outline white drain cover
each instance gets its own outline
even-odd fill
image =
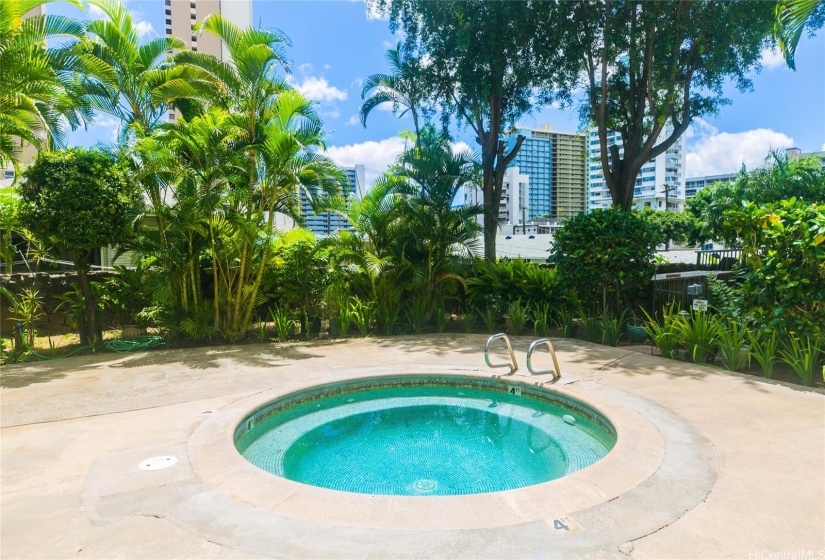
[[[139,469],[150,471],[163,469],[175,465],[178,461],[177,457],[173,456],[158,456],[143,460],[139,464]]]

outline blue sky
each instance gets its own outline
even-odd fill
[[[411,118],[398,119],[389,111],[372,111],[366,130],[357,119],[362,80],[370,74],[389,71],[383,56],[399,39],[390,33],[387,21],[371,18],[361,1],[337,0],[253,0],[253,21],[256,26],[281,28],[291,39],[294,46],[288,51],[293,61],[292,83],[318,101],[318,109],[328,130],[329,154],[340,164],[347,166],[363,163],[367,166],[368,179],[380,173],[397,155],[404,145],[397,132],[412,127]],[[771,148],[799,147],[804,151],[825,150],[825,32],[811,39],[803,38],[797,53],[797,72],[789,70],[777,53],[764,52],[762,72],[753,75],[754,91],[741,94],[731,87],[728,94],[733,104],[721,109],[719,115],[696,122],[687,136],[687,176],[695,176],[737,171],[743,162],[749,166],[759,165]],[[127,4],[146,39],[164,33],[163,0],[128,0]],[[88,145],[112,139],[116,125],[113,118],[102,117],[86,131],[76,131],[69,137],[72,144]],[[548,109],[523,120],[528,126],[550,121],[558,130],[573,131],[580,128],[576,111]],[[75,9],[54,4],[49,11],[77,15]],[[457,132],[457,140],[472,143],[469,133]]]

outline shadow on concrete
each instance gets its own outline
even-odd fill
[[[0,387],[5,388],[21,388],[36,383],[45,383],[57,379],[65,378],[65,368],[59,368],[55,367],[47,368],[36,368],[14,369],[10,371],[4,366],[4,370],[0,375]]]

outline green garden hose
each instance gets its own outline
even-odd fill
[[[127,352],[144,350],[164,346],[165,342],[162,337],[153,335],[142,335],[136,337],[124,340],[118,339],[107,341],[102,345],[108,350],[114,352]]]
[[[101,346],[107,350],[120,353],[127,352],[144,350],[163,346],[165,342],[162,337],[153,335],[143,335],[124,340],[120,339],[111,340],[103,343]],[[22,323],[17,323],[17,332],[23,346],[28,352],[37,357],[45,360],[62,359],[76,354],[84,350],[90,349],[90,346],[83,346],[61,356],[49,356],[41,354],[34,350],[27,342],[23,334]]]

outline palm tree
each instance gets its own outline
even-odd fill
[[[437,132],[430,124],[422,130],[420,147],[405,151],[400,158],[399,164],[392,172],[405,183],[406,201],[403,213],[405,225],[398,240],[400,254],[414,265],[421,280],[423,302],[429,307],[435,303],[436,286],[448,279],[464,282],[455,272],[457,261],[472,257],[473,252],[478,250],[478,236],[483,229],[475,217],[483,211],[480,206],[452,206],[465,184],[478,184],[480,168],[474,154],[469,150],[453,153],[448,136]]]
[[[298,216],[299,191],[314,202],[319,190],[330,192],[338,190],[342,179],[341,171],[329,160],[317,152],[325,147],[322,124],[309,101],[291,87],[277,72],[289,68],[284,48],[289,44],[288,38],[278,30],[242,29],[216,13],[207,17],[198,27],[199,32],[209,32],[220,38],[230,54],[231,62],[224,62],[204,53],[183,50],[174,57],[176,68],[167,81],[155,89],[154,95],[157,100],[173,103],[188,102],[225,108],[228,112],[228,123],[239,131],[238,150],[243,159],[244,179],[235,183],[228,195],[233,213],[233,226],[238,236],[238,262],[233,268],[236,280],[226,298],[230,305],[226,315],[230,330],[239,333],[247,326],[253,313],[265,267],[270,259],[276,211]]]
[[[385,103],[391,103],[395,114],[401,111],[397,116],[402,117],[408,112],[412,116],[416,137],[419,135],[419,114],[420,104],[424,96],[417,86],[416,75],[420,68],[417,62],[404,57],[401,50],[401,42],[393,49],[389,49],[385,55],[391,69],[391,74],[374,74],[367,77],[362,90],[361,97],[364,102],[360,109],[360,119],[365,128],[367,117],[372,110]]]
[[[78,69],[78,61],[71,53],[69,47],[50,49],[45,46],[47,40],[61,37],[75,39],[83,38],[83,25],[72,19],[55,15],[35,15],[24,19],[25,14],[47,2],[49,0],[3,0],[0,4],[0,164],[12,163],[16,167],[20,160],[22,148],[25,142],[40,150],[65,145],[66,123],[73,129],[91,118],[91,113],[80,99],[80,91],[73,79]]]
[[[87,26],[87,37],[76,46],[76,52],[83,65],[86,76],[83,83],[86,93],[85,97],[95,110],[112,115],[121,121],[120,135],[122,140],[132,136],[147,136],[158,126],[166,121],[167,107],[152,97],[153,89],[167,80],[170,67],[167,61],[167,52],[185,48],[185,42],[175,37],[158,37],[141,44],[130,13],[123,3],[115,0],[90,0],[90,3],[100,8],[108,18],[90,22]]]
[[[816,21],[816,25],[821,25],[825,12],[825,0],[781,0],[776,7],[776,18],[774,26],[774,34],[789,67],[795,71],[795,64],[794,59],[797,47],[803,31],[810,24]]]

